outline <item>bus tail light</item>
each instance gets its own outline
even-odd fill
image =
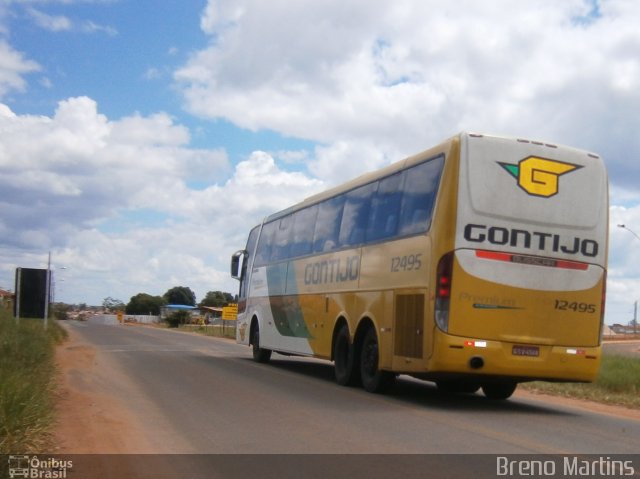
[[[435,299],[435,318],[437,326],[444,332],[448,332],[450,302],[452,283],[453,262],[454,254],[455,253],[451,252],[444,255],[439,261],[437,271]]]
[[[487,346],[487,342],[483,340],[468,340],[464,342],[464,346],[469,347],[482,348],[486,348]]]

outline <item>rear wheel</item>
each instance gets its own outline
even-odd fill
[[[483,392],[487,398],[494,400],[504,400],[509,398],[514,392],[517,386],[517,382],[503,382],[499,383],[492,383],[484,384],[482,387]]]
[[[271,350],[262,348],[260,346],[260,333],[258,324],[255,324],[252,334],[252,343],[253,359],[257,362],[262,363],[266,363],[270,360],[272,352]]]
[[[337,333],[333,352],[336,382],[340,385],[354,385],[357,381],[357,371],[355,357],[355,350],[354,346],[350,341],[348,327],[344,324]]]
[[[375,329],[369,328],[364,337],[360,351],[360,368],[362,384],[365,390],[369,392],[376,393],[384,392],[391,387],[395,379],[395,374],[385,371],[379,369],[379,352],[377,336]]]

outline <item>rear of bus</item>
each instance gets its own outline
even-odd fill
[[[604,312],[608,225],[608,196],[607,177],[602,160],[596,155],[575,149],[525,140],[463,134],[460,138],[460,161],[453,247],[440,254],[435,287],[435,331],[429,369],[435,377],[476,379],[482,385],[498,385],[496,395],[508,397],[518,382],[536,380],[588,382],[595,379],[601,358],[601,329]]]

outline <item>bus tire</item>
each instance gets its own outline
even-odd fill
[[[338,332],[335,339],[333,355],[334,361],[335,378],[337,383],[343,386],[354,385],[357,381],[357,371],[355,357],[355,350],[354,346],[350,341],[348,327],[344,324]]]
[[[501,382],[497,383],[489,383],[482,385],[482,389],[484,394],[488,399],[497,400],[504,400],[509,398],[514,392],[517,386],[517,382]]]
[[[379,350],[377,337],[375,329],[370,327],[367,331],[362,342],[360,350],[360,371],[363,388],[367,391],[373,393],[382,393],[388,390],[394,382],[396,375],[387,371],[380,370],[378,365],[379,361]]]
[[[260,346],[260,333],[258,324],[256,323],[254,328],[252,330],[252,347],[253,357],[254,361],[261,363],[266,363],[270,360],[272,352],[271,350],[262,348]]]

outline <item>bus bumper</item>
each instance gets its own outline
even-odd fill
[[[534,344],[525,341],[519,343],[452,336],[438,331],[435,333],[433,353],[428,364],[429,375],[445,377],[462,375],[485,376],[494,376],[513,379],[519,382],[534,380],[578,382],[592,382],[596,377],[600,366],[602,350],[601,346],[592,347],[558,346]]]

